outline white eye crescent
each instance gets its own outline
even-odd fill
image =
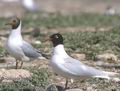
[[[58,38],[57,34],[55,37]]]

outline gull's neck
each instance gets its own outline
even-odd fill
[[[20,24],[16,29],[12,29],[10,33],[9,38],[15,39],[13,38],[20,39],[22,40],[21,29],[21,21]]]
[[[57,45],[57,46],[53,48],[53,55],[58,55],[65,58],[65,57],[69,57],[64,48],[64,45],[62,44],[61,44]]]

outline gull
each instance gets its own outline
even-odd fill
[[[111,16],[116,15],[116,11],[115,8],[114,8],[111,6],[107,6],[105,14]]]
[[[22,0],[22,4],[24,8],[28,11],[33,12],[38,10],[38,7],[34,0]]]
[[[38,58],[39,59],[45,59],[44,57],[46,56],[36,49],[32,47],[32,45],[27,42],[23,40],[21,33],[21,24],[22,24],[21,20],[17,17],[13,17],[7,25],[11,25],[12,29],[11,30],[8,38],[6,42],[5,48],[9,54],[15,58],[16,60],[16,68],[17,70],[19,61],[21,61],[21,65],[20,68],[22,67],[23,63],[23,61],[29,61],[29,60]]]
[[[68,83],[68,79],[85,79],[90,77],[94,77],[103,78],[110,79],[114,77],[114,76],[118,74],[119,73],[111,72],[110,72],[99,70],[95,68],[88,66],[84,64],[80,61],[69,56],[66,52],[64,48],[63,42],[63,38],[61,34],[60,33],[56,33],[50,36],[50,41],[52,42],[53,46],[52,56],[51,59],[50,64],[52,68],[55,73],[62,76],[66,78],[65,89],[67,88]]]

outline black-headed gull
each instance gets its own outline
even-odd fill
[[[75,79],[79,79],[93,77],[105,78],[109,79],[115,75],[119,73],[117,73],[104,71],[96,69],[92,67],[88,66],[84,64],[80,61],[69,56],[66,52],[64,48],[63,42],[63,38],[61,34],[57,33],[55,34],[54,34],[50,36],[50,40],[51,40],[54,47],[52,53],[52,55],[50,65],[52,66],[53,70],[55,73],[60,75],[66,78],[66,80],[65,88],[67,88],[68,81],[67,79],[70,78]]]
[[[7,25],[11,25],[12,27],[11,31],[10,32],[9,36],[7,40],[6,45],[5,47],[7,51],[11,56],[15,57],[16,61],[16,68],[18,68],[18,62],[21,61],[21,65],[20,68],[22,67],[23,61],[30,60],[31,58],[33,59],[37,58],[40,59],[44,59],[43,54],[36,49],[32,47],[32,45],[27,42],[23,40],[21,33],[21,23],[22,23],[20,19],[17,17],[13,17],[9,23],[7,23]]]

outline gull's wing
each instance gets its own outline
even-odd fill
[[[32,47],[33,46],[25,41],[23,41],[23,43],[21,47],[24,53],[27,57],[33,58],[37,58],[41,56],[42,56],[36,49]]]
[[[64,61],[65,61],[64,66],[63,68],[67,70],[68,72],[73,74],[74,75],[79,76],[83,76],[87,77],[91,76],[94,77],[109,78],[109,74],[111,76],[115,74],[116,73],[111,72],[107,72],[96,69],[92,67],[86,65],[77,60],[70,57],[69,58],[65,58]]]

